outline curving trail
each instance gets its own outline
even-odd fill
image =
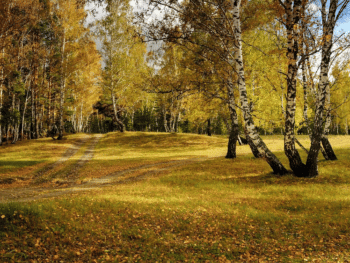
[[[90,137],[87,135],[85,135],[85,137],[77,141],[73,146],[66,150],[66,151],[62,157],[57,161],[45,167],[41,170],[35,173],[33,177],[34,178],[42,177],[50,172],[60,165],[64,163],[69,160],[72,156],[76,154],[79,150],[87,141]]]
[[[94,153],[94,150],[99,141],[103,136],[103,134],[95,134],[89,145],[83,155],[78,161],[69,171],[64,174],[64,177],[71,179],[71,180],[75,178],[78,173],[79,170],[84,167],[84,165],[90,161],[93,157]]]
[[[119,171],[111,173],[105,176],[98,178],[94,178],[86,182],[78,184],[75,180],[79,170],[83,168],[94,156],[94,150],[99,141],[104,136],[101,134],[96,134],[92,136],[87,136],[75,143],[71,148],[67,150],[63,157],[56,162],[46,167],[35,174],[35,178],[42,176],[47,174],[59,165],[69,160],[90,139],[91,140],[85,152],[75,165],[67,172],[59,174],[68,180],[62,182],[66,185],[63,187],[53,187],[33,186],[21,188],[0,189],[0,203],[19,202],[26,202],[62,196],[67,196],[73,194],[94,190],[98,190],[108,186],[136,182],[140,181],[152,176],[166,174],[177,168],[190,164],[219,157],[212,157],[190,158],[182,160],[167,161],[150,164],[145,164]]]
[[[129,182],[134,181],[132,182],[143,180],[148,176],[158,174],[162,172],[166,172],[170,170],[170,168],[175,168],[183,166],[197,161],[202,161],[210,158],[192,158],[190,159],[182,160],[178,160],[163,162],[152,164],[146,164],[124,170],[111,173],[107,175],[100,178],[95,178],[91,180],[84,185],[88,186],[110,184],[120,184]],[[123,179],[119,178],[125,175],[130,174],[135,172],[144,170],[145,168],[149,170],[142,172],[138,175]]]
[[[21,189],[16,189],[15,193],[12,189],[0,190],[0,203],[17,202],[26,202],[62,196],[66,196],[79,193],[80,192],[85,192],[93,190],[99,190],[105,187],[113,185],[124,184],[141,181],[149,177],[168,173],[172,170],[189,164],[210,159],[213,158],[195,158],[191,159],[171,161],[167,162],[162,162],[154,164],[144,165],[112,173],[103,177],[94,179],[82,184],[73,183],[66,187],[60,188],[40,187],[36,187]],[[123,176],[135,173],[137,175],[124,178],[122,178]],[[147,169],[146,172],[142,170]]]

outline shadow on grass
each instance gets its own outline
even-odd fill
[[[272,173],[266,173],[254,176],[238,176],[234,178],[221,179],[220,181],[242,184],[250,185],[254,185],[258,187],[265,185],[278,185],[282,186],[295,185],[313,185],[317,184],[332,185],[342,185],[350,183],[350,174],[344,175],[337,175],[333,176],[327,175],[320,175],[315,178],[301,178],[294,176],[290,170],[290,174],[283,176],[279,176]]]
[[[271,169],[267,163],[262,159],[252,159],[250,155],[242,156],[242,155],[235,159],[228,159],[218,158],[192,165],[182,170],[189,170],[185,172],[186,176],[185,180],[197,180],[214,181],[248,185],[254,187],[262,187],[265,185],[279,185],[283,186],[294,185],[312,185],[316,184],[343,185],[350,183],[350,161],[348,160],[350,155],[350,150],[342,150],[338,152],[338,161],[319,161],[319,176],[315,178],[301,178],[294,176],[288,165],[288,161],[282,152],[275,152],[276,156],[281,160],[290,173],[284,176],[280,176],[272,173]]]
[[[20,233],[22,231],[26,229],[32,229],[37,227],[42,213],[38,207],[29,207],[23,204],[17,203],[11,203],[7,204],[0,204],[0,237],[4,237],[8,232],[16,232]]]
[[[29,166],[32,166],[41,163],[42,161],[27,160],[25,161],[0,161],[0,167],[5,168],[12,168],[10,169],[17,168],[21,168]]]

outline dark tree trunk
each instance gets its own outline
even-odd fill
[[[320,142],[321,140],[322,130],[323,129],[316,126],[314,129],[313,135],[311,138],[311,145],[306,164],[306,166],[308,173],[307,177],[316,177],[318,174],[318,154],[321,146]]]
[[[237,136],[238,134],[239,133],[234,131],[234,127],[232,127],[230,133],[228,144],[228,150],[226,156],[224,157],[228,159],[232,159],[236,158],[236,145],[238,137]]]
[[[228,100],[228,105],[230,114],[231,122],[231,126],[229,139],[228,144],[228,149],[227,154],[225,158],[232,159],[236,158],[236,145],[238,138],[239,135],[238,118],[236,110],[236,104],[234,95],[233,84],[234,83],[230,82],[227,84]]]
[[[326,153],[328,158],[330,159],[328,160],[337,160],[337,158],[329,141],[327,137],[323,136],[321,140],[322,144],[323,147]]]
[[[211,130],[211,122],[210,117],[207,121],[208,125],[207,126],[207,135],[210,136],[212,135]]]
[[[238,122],[237,118],[237,114],[234,115],[236,116],[231,116],[232,121],[230,134],[228,144],[228,149],[227,154],[225,158],[232,159],[236,158],[236,146],[238,138],[239,132]],[[235,111],[234,111],[235,113],[237,112]]]

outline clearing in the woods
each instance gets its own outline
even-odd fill
[[[350,196],[349,192],[350,174],[350,136],[331,136],[330,140],[338,156],[339,161],[324,161],[320,154],[320,176],[312,179],[301,179],[288,175],[281,178],[270,173],[270,169],[264,160],[253,158],[248,146],[239,146],[237,150],[238,158],[233,160],[225,159],[227,139],[223,137],[185,134],[127,132],[121,133],[69,135],[62,141],[43,139],[1,146],[0,151],[0,262],[177,262],[181,261],[199,262],[303,262],[307,261],[324,262],[350,262]],[[283,136],[267,136],[263,139],[287,167],[288,162],[283,152]],[[305,146],[309,146],[308,136],[298,136],[299,141]]]

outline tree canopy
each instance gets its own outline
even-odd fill
[[[230,135],[227,158],[236,158],[236,143],[246,139],[255,158],[264,158],[276,174],[283,175],[289,172],[264,143],[260,135],[283,134],[285,139],[285,152],[294,175],[302,177],[312,177],[318,175],[317,164],[319,150],[326,159],[335,160],[336,156],[327,137],[330,133],[349,134],[349,60],[346,56],[349,35],[336,33],[336,25],[346,16],[348,1],[275,0],[265,1],[254,0],[246,1],[239,0],[211,1],[202,0],[188,1],[159,0],[139,3],[141,7],[127,0],[105,1],[105,16],[97,19],[92,29],[87,26],[86,1],[70,0],[2,1],[0,13],[3,22],[0,28],[1,49],[0,115],[0,140],[14,143],[20,139],[34,139],[45,136],[62,139],[65,132],[100,132],[133,130],[175,132],[188,132]],[[295,136],[300,133],[309,135],[311,140],[310,151],[302,146]],[[296,143],[308,152],[307,160],[302,161]],[[97,51],[95,41],[101,44]]]

